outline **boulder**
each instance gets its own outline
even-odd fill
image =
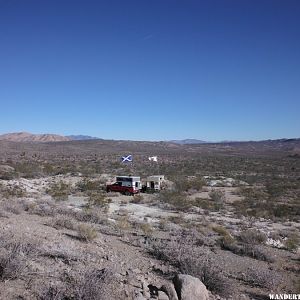
[[[181,274],[177,274],[173,280],[174,286],[178,296],[179,300],[209,300],[209,295],[207,290],[205,286],[199,279],[189,275]]]
[[[162,291],[158,291],[158,300],[170,300],[170,299],[166,293]]]
[[[165,284],[167,285],[163,285],[160,290],[164,292],[168,295],[169,299],[170,300],[178,300],[178,297],[174,287],[172,284]]]

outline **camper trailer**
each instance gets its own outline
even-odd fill
[[[160,191],[163,187],[164,179],[164,175],[151,175],[153,176],[148,176],[143,182],[143,190],[146,191],[151,192]]]

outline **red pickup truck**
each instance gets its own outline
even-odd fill
[[[106,191],[109,192],[119,192],[126,195],[132,195],[138,193],[139,193],[141,187],[140,178],[141,177],[125,176],[119,176],[117,177],[116,178],[116,182],[112,184],[108,184],[106,187]]]

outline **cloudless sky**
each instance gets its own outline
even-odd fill
[[[160,140],[195,138],[212,141],[287,138],[300,136],[300,0],[292,0],[119,0],[99,1],[83,0],[0,0],[0,133],[23,131],[35,133],[84,134],[111,139]]]

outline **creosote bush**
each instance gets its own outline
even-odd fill
[[[190,209],[192,205],[192,203],[187,197],[184,193],[180,193],[175,190],[164,190],[159,193],[158,197],[161,202],[168,204],[173,208],[180,211],[186,211]]]
[[[111,199],[106,197],[106,195],[102,193],[97,192],[93,192],[89,194],[88,204],[91,208],[91,206],[95,206],[100,207],[106,210],[109,208],[109,204],[111,201]]]
[[[242,231],[239,235],[239,237],[238,237],[241,242],[249,244],[261,244],[266,242],[267,238],[266,234],[258,230],[254,229],[247,229],[249,230]]]
[[[198,190],[198,191],[202,190],[202,189],[205,184],[205,180],[204,182],[203,178],[192,176],[191,177],[177,178],[175,180],[175,187],[176,191],[180,192],[180,193],[184,192],[188,192],[190,190]]]
[[[144,234],[148,236],[150,236],[153,232],[153,227],[148,223],[142,223],[140,227]]]
[[[96,228],[88,224],[80,224],[79,226],[78,224],[77,231],[78,237],[84,241],[88,242],[93,240],[97,237],[97,233]]]
[[[225,200],[225,193],[223,191],[219,190],[214,190],[214,189],[209,192],[209,194],[210,198],[214,201],[219,202],[224,202]]]
[[[203,237],[197,230],[191,230],[189,231],[175,232],[175,237],[170,240],[152,240],[148,249],[150,253],[158,259],[164,260],[176,267],[177,267],[180,272],[197,277],[205,284],[208,289],[222,296],[228,297],[232,292],[232,286],[229,280],[215,262],[209,250],[203,247]]]
[[[104,191],[104,185],[101,181],[97,180],[91,180],[87,178],[84,179],[80,181],[76,184],[76,188],[81,192],[87,193],[88,194],[91,192],[99,192]]]
[[[295,251],[299,248],[300,243],[300,239],[298,234],[294,233],[293,233],[285,240],[284,244],[287,250],[294,252]]]
[[[24,275],[27,269],[29,259],[36,256],[38,252],[37,244],[31,241],[23,241],[11,234],[3,234],[0,238],[0,280],[10,280],[19,278]]]
[[[51,185],[47,191],[48,194],[52,196],[55,200],[67,200],[70,193],[70,186],[62,181],[57,182],[59,183],[55,183]]]

